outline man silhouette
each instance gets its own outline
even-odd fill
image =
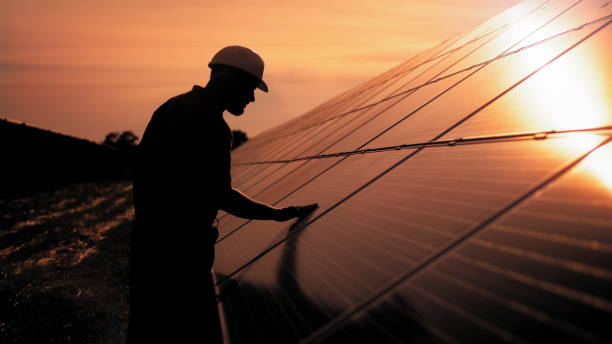
[[[254,92],[257,87],[267,93],[268,87],[262,79],[264,63],[258,54],[246,47],[230,46],[220,50],[210,62],[211,73],[209,82],[205,87],[195,86],[187,93],[171,98],[155,111],[139,144],[134,187],[135,221],[131,239],[130,266],[130,321],[128,329],[128,341],[133,343],[149,341],[160,342],[221,342],[213,285],[210,272],[214,258],[214,246],[218,233],[213,224],[219,209],[243,218],[283,221],[307,215],[317,206],[277,208],[251,199],[231,186],[230,165],[231,131],[223,118],[224,110],[239,117],[249,103],[255,101]]]

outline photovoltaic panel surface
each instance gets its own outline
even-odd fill
[[[225,338],[228,342],[515,342],[610,342],[612,335],[608,328],[612,315],[612,197],[612,133],[610,51],[612,4],[608,1],[551,0],[525,1],[465,33],[453,37],[407,60],[403,63],[335,97],[295,119],[257,136],[233,152],[232,185],[255,199],[280,207],[318,202],[321,207],[302,221],[277,222],[242,219],[221,213],[214,271]]]
[[[379,301],[367,306],[365,311],[355,315],[326,340],[331,342],[349,339],[358,342],[367,342],[375,338],[384,342],[402,338],[415,338],[425,341],[472,341],[595,342],[609,342],[612,338],[609,326],[612,320],[612,305],[610,298],[612,283],[612,196],[609,173],[612,166],[612,144],[607,144],[587,157],[565,175],[543,186],[539,192],[480,230],[471,240],[456,248],[429,269],[413,276]],[[403,319],[406,326],[400,326],[397,319]]]

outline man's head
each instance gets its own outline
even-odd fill
[[[221,91],[221,96],[224,108],[234,115],[238,116],[242,114],[247,104],[255,101],[254,94],[255,88],[259,88],[265,92],[269,91],[266,84],[262,79],[264,67],[264,63],[260,56],[255,52],[247,48],[239,46],[229,46],[222,49],[214,56],[209,64],[211,71],[211,76],[209,84]]]

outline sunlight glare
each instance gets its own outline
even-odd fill
[[[606,79],[606,61],[602,61],[602,57],[595,54],[593,50],[577,48],[548,65],[533,75],[529,81],[529,92],[522,100],[521,108],[530,109],[528,121],[534,122],[534,127],[545,128],[549,130],[569,130],[602,127],[610,124],[610,110],[612,106],[609,92],[609,85]],[[592,153],[584,163],[595,179],[612,189],[612,173],[609,156],[602,153]],[[559,145],[559,149],[570,151],[574,154],[579,154],[588,150],[602,140],[600,135],[581,133],[575,133],[566,136],[570,138]],[[535,50],[520,61],[531,68],[537,68],[542,62],[546,50]]]

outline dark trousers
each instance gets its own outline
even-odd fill
[[[160,228],[160,223],[143,225],[137,221],[133,232],[130,256],[130,310],[127,342],[132,343],[177,343],[181,342],[198,343],[221,343],[219,319],[211,271],[214,259],[214,241],[209,233],[182,238],[166,228]],[[168,233],[165,238],[156,238],[158,233]]]

